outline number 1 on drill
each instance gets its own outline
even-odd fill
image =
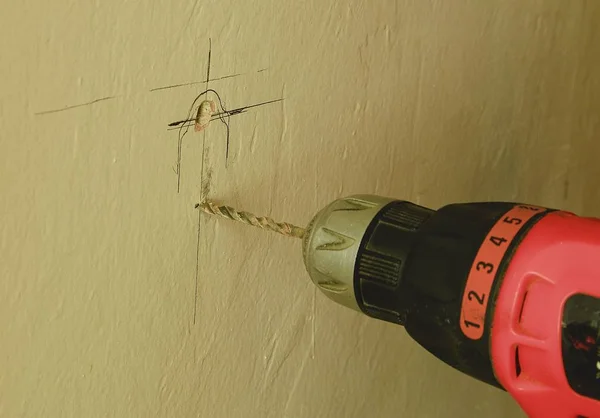
[[[473,327],[477,329],[479,329],[481,327],[480,324],[468,321],[469,320],[464,320],[464,324],[467,328],[469,327]]]

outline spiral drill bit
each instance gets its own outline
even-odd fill
[[[243,223],[263,229],[269,230],[286,236],[303,239],[305,233],[305,229],[285,222],[277,222],[268,217],[261,217],[245,211],[240,211],[228,206],[221,206],[209,201],[205,201],[196,205],[196,208],[200,208],[203,212]]]

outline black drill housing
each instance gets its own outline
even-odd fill
[[[394,201],[383,207],[367,228],[357,255],[354,274],[355,295],[360,309],[369,316],[402,325],[413,339],[438,358],[462,372],[501,389],[494,375],[490,353],[490,331],[495,299],[508,261],[520,241],[518,237],[512,243],[497,271],[489,299],[484,335],[478,340],[470,340],[462,333],[459,322],[462,297],[472,264],[482,243],[493,226],[515,203],[500,202],[452,204],[435,211],[406,201]],[[523,228],[520,234],[524,234],[531,226]]]

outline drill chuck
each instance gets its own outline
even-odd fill
[[[381,209],[394,200],[392,199],[369,195],[356,195],[335,200],[316,214],[307,227],[303,242],[303,257],[306,268],[313,283],[329,298],[342,305],[355,310],[360,311],[355,292],[354,279],[356,258],[367,229]]]

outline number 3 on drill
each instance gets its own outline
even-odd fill
[[[482,271],[486,273],[491,274],[494,270],[494,265],[490,263],[486,263],[486,262],[481,261],[476,264],[476,270],[478,271]]]

